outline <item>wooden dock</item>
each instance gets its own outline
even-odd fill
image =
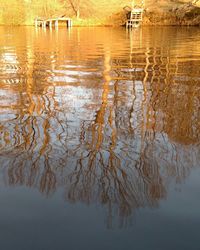
[[[59,25],[59,23],[65,23],[67,27],[72,27],[72,22],[71,18],[65,17],[59,17],[57,18],[47,18],[49,19],[43,18],[36,18],[35,21],[35,27],[41,27],[45,28],[47,27],[51,28],[53,27],[57,28]]]
[[[140,26],[140,25],[142,22],[143,14],[143,10],[144,12],[143,8],[133,8],[128,14],[126,24],[126,28],[131,28]]]

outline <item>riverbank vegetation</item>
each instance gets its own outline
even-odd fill
[[[74,24],[79,26],[96,25],[120,25],[124,24],[126,16],[124,9],[125,6],[130,6],[132,1],[110,0],[109,1],[103,0],[37,0],[1,0],[0,5],[0,24],[11,25],[32,25],[36,17],[68,16],[73,18]],[[200,25],[200,0],[152,0],[140,1],[134,0],[134,5],[140,5],[143,1],[145,12],[143,25]]]

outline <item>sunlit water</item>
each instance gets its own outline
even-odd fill
[[[128,32],[124,29],[100,28],[80,28],[49,30],[19,27],[0,27],[0,202],[0,243],[2,249],[39,250],[120,249],[131,250],[200,249],[199,235],[200,217],[200,53],[200,30],[196,28],[148,28],[138,29]]]

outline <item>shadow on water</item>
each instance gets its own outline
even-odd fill
[[[164,29],[144,28],[127,33],[122,29],[88,28],[54,31],[26,28],[0,28],[0,53],[0,159],[2,182],[14,187],[21,185],[37,189],[46,196],[51,196],[60,186],[63,191],[63,196],[66,201],[74,203],[79,201],[89,204],[93,203],[105,206],[107,210],[107,223],[111,228],[113,215],[119,219],[121,227],[127,222],[131,214],[139,207],[157,207],[160,200],[167,198],[167,192],[170,182],[181,183],[199,163],[200,147],[200,97],[199,73],[200,65],[200,47],[194,42],[200,38],[200,30],[169,28]]]

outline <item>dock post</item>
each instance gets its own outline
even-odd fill
[[[42,27],[45,28],[46,28],[46,21],[43,21],[42,23]]]
[[[56,20],[55,23],[55,27],[58,28],[58,20]]]
[[[36,18],[35,20],[35,27],[37,28],[38,25],[37,20]]]
[[[69,27],[72,27],[72,20],[70,18],[68,21]]]
[[[68,19],[67,22],[67,27],[71,27],[71,23],[69,22],[72,20]]]

